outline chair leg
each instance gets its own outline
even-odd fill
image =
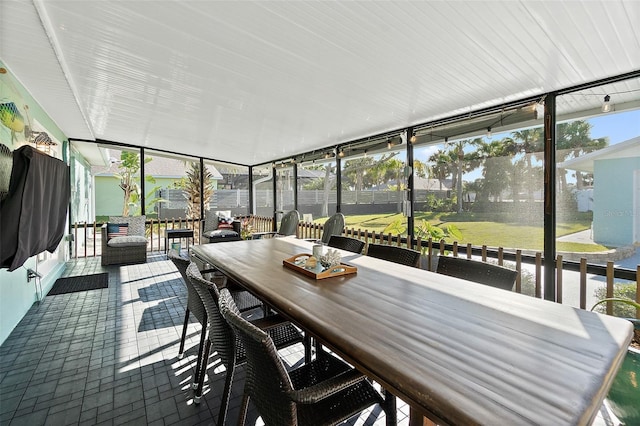
[[[225,382],[222,397],[220,409],[218,416],[217,424],[224,425],[225,423],[231,391],[231,387],[234,375],[235,366],[230,366],[229,371],[226,372]]]
[[[238,421],[238,425],[240,426],[244,426],[244,425],[246,421],[246,417],[247,409],[249,401],[249,396],[247,392],[246,393],[246,388],[245,386],[245,390],[243,393],[243,397],[242,402],[240,407],[240,411]]]
[[[305,352],[305,363],[308,364],[311,362],[312,358],[312,351],[311,336],[307,333],[309,332],[305,332],[304,337],[303,343]]]
[[[194,400],[194,404],[199,404],[202,394],[204,378],[207,368],[209,354],[211,343],[208,339],[206,342],[202,360],[201,362],[200,373],[196,372],[196,377],[198,377],[198,385],[195,393]]]
[[[386,423],[386,426],[397,426],[397,408],[396,397],[392,393],[385,389],[383,390],[384,398],[384,403],[385,407],[384,407]]]
[[[198,353],[196,369],[196,374],[194,378],[194,382],[192,384],[192,388],[195,389],[197,388],[199,379],[200,369],[203,357],[203,352],[205,345],[206,334],[207,328],[203,324],[201,331],[201,333]]]
[[[188,307],[185,311],[185,315],[182,334],[179,351],[178,358],[178,359],[182,359],[184,355],[184,347],[186,338],[188,322],[189,320],[189,311]]]

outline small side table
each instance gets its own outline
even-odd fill
[[[165,229],[165,253],[169,252],[168,251],[169,245],[169,240],[187,238],[187,252],[189,248],[189,237],[193,240],[194,236],[194,231],[191,229]]]

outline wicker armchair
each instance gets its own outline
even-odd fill
[[[367,255],[373,257],[408,266],[419,267],[421,254],[419,251],[401,247],[381,244],[369,244],[367,251]]]
[[[146,216],[140,216],[129,217],[115,216],[109,217],[109,222],[101,227],[101,244],[102,248],[101,263],[103,266],[115,264],[124,264],[145,263],[147,259],[147,241],[145,231]],[[109,238],[108,228],[108,224],[127,224],[128,226],[128,231],[126,235]]]
[[[242,342],[246,351],[247,367],[244,395],[238,424],[244,424],[247,406],[250,397],[266,425],[332,425],[346,420],[370,406],[377,403],[384,407],[383,399],[363,375],[332,355],[326,354],[288,373],[271,337],[262,330],[242,318],[234,304],[229,292],[223,289],[220,293],[220,308],[222,315],[231,326]]]
[[[446,256],[439,256],[436,272],[442,274],[460,278],[482,284],[511,291],[514,287],[518,272],[501,266],[473,260],[456,257]]]
[[[244,363],[246,359],[244,347],[241,343],[237,342],[233,331],[222,317],[218,306],[219,292],[217,286],[202,278],[196,264],[192,263],[187,267],[187,276],[198,293],[206,311],[209,328],[208,338],[205,345],[202,360],[199,364],[200,368],[196,370],[196,379],[198,384],[194,398],[194,403],[199,403],[201,398],[211,345],[215,348],[225,368],[225,383],[218,418],[216,424],[224,425],[236,365]],[[265,330],[274,340],[278,348],[284,348],[304,341],[302,334],[291,324],[278,315],[275,315],[253,321],[256,326]],[[224,289],[228,295],[232,296],[228,289]]]
[[[363,251],[366,242],[353,238],[344,236],[335,235],[331,235],[328,241],[328,246],[331,247],[348,251],[355,253],[361,254]]]
[[[331,236],[338,236],[342,234],[344,230],[345,222],[345,216],[341,213],[336,213],[328,218],[325,222],[323,226],[323,231],[321,240],[323,244],[328,244]]]

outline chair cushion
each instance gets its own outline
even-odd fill
[[[144,236],[130,235],[128,236],[120,236],[114,237],[109,240],[107,244],[110,247],[126,247],[145,246],[145,248],[147,244],[147,240]]]
[[[204,237],[209,239],[209,242],[234,241],[241,240],[240,235],[236,232],[232,230],[228,229],[220,229],[216,230],[203,233]]]
[[[107,236],[109,240],[115,237],[120,237],[129,235],[128,234],[128,224],[111,223],[107,223]]]

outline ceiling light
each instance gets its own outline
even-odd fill
[[[489,138],[493,137],[492,136],[492,129],[490,125],[487,129],[486,137]]]
[[[412,132],[412,137],[411,135],[410,141],[411,143],[415,143],[417,139],[415,132]]]
[[[544,104],[538,102],[534,104],[534,115],[536,120],[538,120],[543,119],[544,115]]]
[[[364,152],[364,156],[366,159],[367,155],[367,151],[365,148]]]
[[[611,96],[607,95],[604,97],[604,101],[601,108],[602,112],[606,112],[605,113],[612,111],[613,107],[613,106],[610,102],[610,97]]]
[[[387,139],[387,148],[390,149],[393,147],[393,144],[390,139]]]
[[[340,149],[338,153],[338,156],[341,158],[345,156],[344,150],[342,149]]]

